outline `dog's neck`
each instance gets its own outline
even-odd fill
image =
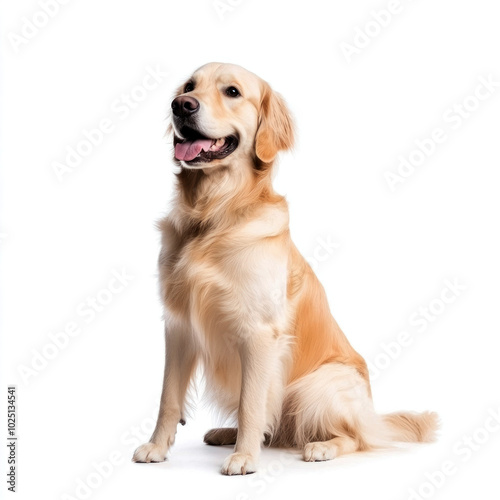
[[[264,169],[256,169],[254,165],[244,165],[240,163],[236,165],[229,165],[211,169],[199,170],[182,169],[177,175],[177,196],[173,215],[178,229],[186,229],[200,231],[210,228],[229,229],[248,216],[251,211],[267,201],[274,202],[284,198],[274,192],[271,181],[271,164]]]

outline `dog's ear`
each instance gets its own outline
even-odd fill
[[[269,163],[273,161],[279,151],[291,149],[294,143],[294,126],[292,118],[283,98],[272,90],[266,82],[261,102],[259,124],[256,135],[255,144],[256,156],[265,163]]]

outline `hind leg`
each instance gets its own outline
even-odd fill
[[[233,445],[236,443],[237,435],[237,428],[215,428],[210,430],[205,434],[204,438],[204,442],[209,445],[217,446],[222,445]],[[270,445],[270,436],[267,432],[264,435],[264,445]]]
[[[236,443],[237,435],[237,428],[215,428],[207,432],[204,437],[204,442],[209,445],[233,445]]]
[[[332,460],[338,456],[344,454],[352,453],[358,450],[358,443],[353,438],[346,436],[339,437],[336,437],[327,441],[313,442],[306,444],[303,451],[303,459],[308,462]]]
[[[304,461],[315,461],[330,460],[340,455],[370,449],[383,441],[385,431],[383,423],[374,410],[368,390],[368,384],[353,367],[337,363],[327,363],[305,376],[297,380],[287,387],[282,417],[278,431],[274,439],[281,443],[292,444],[302,450]]]

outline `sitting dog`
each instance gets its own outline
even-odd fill
[[[263,441],[275,446],[298,447],[306,461],[330,460],[342,454],[388,446],[395,441],[432,441],[437,425],[436,413],[398,413],[380,416],[373,409],[367,365],[361,356],[355,351],[331,315],[323,287],[290,238],[288,209],[285,199],[274,191],[271,182],[273,165],[279,151],[289,150],[294,144],[294,126],[284,101],[264,80],[237,65],[210,63],[197,70],[178,90],[171,106],[175,161],[179,168],[176,199],[170,214],[159,223],[163,243],[159,259],[161,295],[165,312],[166,361],[159,417],[151,440],[134,451],[134,462],[162,462],[173,443],[178,423],[183,422],[186,393],[198,362],[203,365],[207,391],[226,414],[237,417],[237,428],[212,429],[205,436],[205,442],[212,445],[235,444],[234,452],[222,464],[222,474],[236,475],[254,472]]]

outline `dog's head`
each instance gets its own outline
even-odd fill
[[[195,71],[191,78],[179,88],[171,104],[172,110],[172,127],[174,136],[175,158],[182,167],[190,169],[204,169],[228,165],[241,160],[246,161],[250,158],[255,163],[271,164],[279,151],[290,149],[294,143],[293,123],[289,112],[281,96],[273,91],[267,83],[252,73],[236,65],[216,63],[210,63]]]

